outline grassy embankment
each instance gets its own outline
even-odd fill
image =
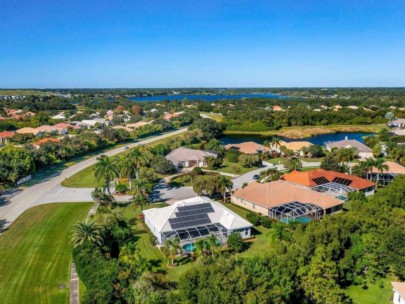
[[[77,188],[93,188],[102,186],[102,182],[97,180],[94,175],[94,165],[86,168],[70,177],[62,182],[62,186],[66,187]],[[151,147],[155,146],[159,144],[163,144],[167,142],[173,138],[180,135],[176,134],[178,135],[173,135],[166,138],[161,139],[145,145],[146,146]],[[128,153],[125,151],[121,153]],[[117,154],[115,157],[120,154]]]
[[[0,237],[0,298],[2,303],[68,303],[69,291],[69,283],[71,256],[71,247],[70,240],[72,227],[78,220],[84,218],[91,207],[91,203],[66,203],[62,204],[49,204],[32,208],[23,213]]]
[[[314,136],[324,134],[330,134],[342,132],[358,132],[373,133],[377,132],[386,127],[384,124],[380,124],[376,125],[340,125],[318,126],[289,127],[286,127],[279,130],[265,131],[261,132],[239,131],[225,131],[225,134],[243,134],[247,135],[250,134],[266,136],[270,136],[274,135],[296,139],[300,139]]]
[[[201,114],[202,114],[218,122],[221,122],[223,120],[224,116],[222,114],[216,113],[201,112]]]

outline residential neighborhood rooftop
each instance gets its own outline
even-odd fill
[[[330,149],[337,148],[347,148],[351,147],[355,148],[360,152],[372,152],[372,149],[364,144],[356,140],[345,139],[345,140],[338,141],[326,143],[326,146],[330,148]]]
[[[238,150],[239,152],[247,154],[254,154],[263,152],[271,150],[268,147],[264,146],[252,141],[248,141],[250,142],[245,142],[237,144],[231,144],[225,145],[225,149],[229,150],[230,149]]]

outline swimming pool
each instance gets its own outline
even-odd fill
[[[183,250],[189,253],[194,252],[196,248],[195,245],[190,243],[191,244],[186,244],[183,246]]]
[[[299,218],[292,219],[290,218],[280,218],[280,221],[284,223],[290,223],[294,221],[302,223],[307,223],[311,221],[311,218],[307,217],[301,217]]]

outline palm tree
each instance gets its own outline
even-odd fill
[[[139,178],[139,171],[141,167],[141,166],[146,165],[152,159],[153,155],[147,148],[143,146],[139,146],[132,149],[131,149],[127,155],[129,161],[135,169],[135,174],[137,181]]]
[[[378,159],[376,159],[374,164],[376,169],[377,169],[378,173],[377,174],[376,186],[378,185],[380,177],[380,173],[381,174],[385,171],[389,169],[388,165],[384,162],[384,159],[380,158]]]
[[[199,239],[194,243],[195,247],[195,251],[197,259],[202,259],[204,252],[206,248],[206,241],[203,239]]]
[[[98,161],[95,165],[95,177],[99,180],[103,179],[104,180],[104,184],[103,191],[107,190],[109,194],[111,194],[110,189],[110,182],[115,179],[118,175],[118,171],[116,166],[107,155],[103,157],[98,157]]]
[[[131,191],[132,187],[132,177],[136,175],[136,170],[134,166],[133,166],[130,158],[129,158],[125,155],[120,155],[116,162],[119,175],[120,178],[128,178],[129,180],[129,188]]]
[[[205,188],[206,184],[206,182],[204,178],[200,176],[198,176],[193,180],[192,184],[193,190],[198,196],[201,196]]]
[[[139,207],[141,208],[141,212],[143,210],[146,204],[149,204],[149,200],[147,196],[144,196],[140,194],[136,194],[138,195],[134,195],[132,199],[132,203],[134,204],[136,208]]]
[[[277,148],[278,146],[278,150],[280,154],[281,152],[281,139],[279,137],[275,136],[273,136],[271,140],[272,147],[276,147]]]
[[[370,179],[369,173],[371,173],[373,169],[373,168],[375,165],[375,160],[372,158],[368,158],[365,160],[365,164],[364,164],[366,172],[366,178],[369,179]]]
[[[302,167],[302,163],[300,159],[295,157],[287,160],[286,164],[287,168],[289,171],[296,170],[300,170]]]
[[[97,224],[93,221],[90,221],[86,220],[75,225],[73,234],[72,238],[73,246],[76,247],[82,244],[87,241],[89,241],[98,245],[99,246],[101,246],[103,242],[103,239],[101,235],[102,231],[102,227]]]
[[[340,162],[342,163],[346,163],[347,166],[349,162],[349,161],[353,160],[358,155],[358,151],[357,149],[353,147],[348,147],[350,148],[342,148],[338,150],[338,157]]]
[[[209,156],[204,158],[204,161],[207,165],[208,169],[212,170],[213,168],[214,170],[217,160],[218,159],[214,156]]]
[[[177,237],[172,240],[166,240],[165,242],[165,246],[168,250],[169,257],[171,261],[171,265],[174,265],[174,260],[178,252],[182,253],[182,249],[180,245],[180,241],[179,237]]]
[[[219,246],[217,236],[213,234],[212,234],[208,237],[207,242],[207,244],[212,255],[213,257],[216,253],[217,249]]]
[[[224,205],[226,202],[226,191],[229,190],[231,191],[233,186],[233,184],[231,180],[225,176],[221,175],[218,179],[217,182],[217,188],[219,192],[223,195],[223,199]]]

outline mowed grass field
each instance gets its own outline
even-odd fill
[[[0,237],[0,302],[5,304],[12,303],[68,303],[71,255],[71,248],[70,238],[73,225],[79,220],[85,217],[92,204],[88,203],[64,203],[60,204],[51,204],[35,207],[27,211],[16,220]],[[65,288],[59,288],[59,284],[64,284]]]

